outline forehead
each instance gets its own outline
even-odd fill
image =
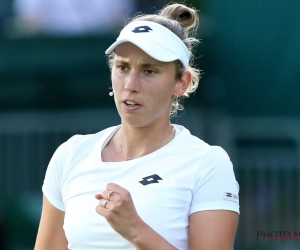
[[[131,43],[127,42],[120,44],[116,47],[115,52],[115,60],[120,60],[128,62],[132,62],[145,63],[154,64],[158,65],[163,66],[170,64],[170,63],[158,61],[150,56],[141,49],[135,45]]]

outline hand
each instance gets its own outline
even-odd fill
[[[105,217],[107,221],[113,229],[126,239],[131,242],[132,242],[137,235],[139,231],[139,227],[144,223],[137,213],[131,195],[129,191],[116,184],[111,183],[106,185],[106,190],[100,194],[96,194],[95,197],[99,200],[99,204],[96,208],[96,212],[101,215]],[[106,200],[108,200],[104,208],[102,203]],[[114,191],[109,195],[109,191]]]

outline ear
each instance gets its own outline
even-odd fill
[[[183,95],[186,91],[188,87],[191,82],[192,78],[191,73],[189,71],[185,71],[182,75],[181,79],[178,80],[176,86],[174,93],[174,95],[179,97]]]

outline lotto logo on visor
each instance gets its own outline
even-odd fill
[[[189,65],[189,61],[190,55],[188,49],[181,39],[169,29],[157,23],[149,21],[133,21],[124,27],[116,41],[107,49],[105,53],[108,54],[116,49],[118,45],[123,44],[121,43],[129,42],[135,45],[141,49],[150,56],[155,59],[159,61],[166,62],[170,62],[178,60],[182,62],[183,66],[187,69]]]
[[[132,32],[137,33],[149,32],[151,30],[152,32],[152,29],[150,27],[146,26],[138,26],[140,27],[136,27],[133,31],[132,29]]]

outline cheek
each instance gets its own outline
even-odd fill
[[[149,89],[147,93],[151,93],[152,99],[153,101],[155,106],[159,106],[161,107],[166,105],[167,106],[170,104],[174,88],[172,84],[174,83],[172,81],[164,80],[162,81],[160,81],[156,82],[155,87],[153,84],[153,88]]]
[[[112,72],[111,77],[112,86],[114,90],[117,90],[121,88],[122,87],[121,82],[122,84],[122,81],[118,75],[116,73]]]
[[[171,97],[175,87],[175,83],[173,79],[169,79],[171,78],[166,76],[162,78],[157,82],[158,87],[157,90],[158,90],[157,93],[158,97],[163,98],[165,101],[167,97]]]
[[[120,97],[120,92],[122,91],[122,87],[121,82],[117,75],[112,72],[111,77],[111,82],[114,93],[114,96],[113,97],[116,104],[118,106],[119,101]]]
[[[114,85],[116,81],[117,77],[116,78],[116,74],[113,69],[111,72],[111,77],[112,85]]]

